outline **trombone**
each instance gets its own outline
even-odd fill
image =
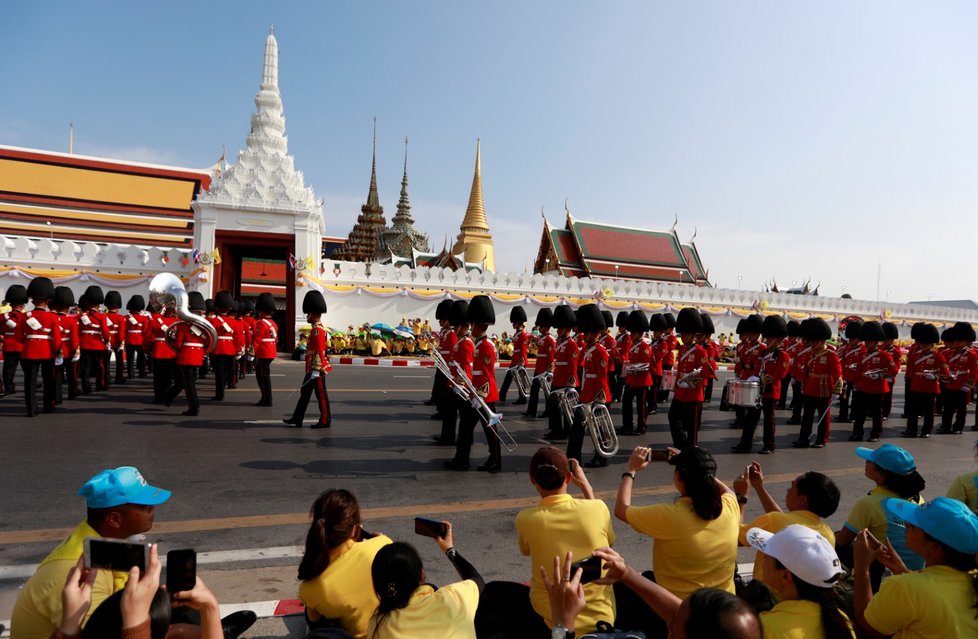
[[[514,452],[517,447],[516,441],[502,423],[503,414],[494,412],[490,408],[483,397],[479,395],[473,383],[454,361],[450,366],[436,349],[431,352],[436,368],[448,379],[453,391],[475,408],[480,420],[493,433],[508,452]]]

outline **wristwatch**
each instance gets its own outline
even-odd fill
[[[558,624],[553,627],[551,633],[551,639],[574,639],[575,633],[573,629],[567,629],[561,625]]]

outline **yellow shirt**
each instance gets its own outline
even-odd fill
[[[474,619],[479,599],[478,585],[470,579],[445,586],[435,590],[429,584],[422,585],[413,593],[407,607],[390,612],[378,628],[376,616],[371,618],[367,635],[372,639],[476,639]]]
[[[821,618],[821,609],[818,603],[804,600],[791,600],[781,602],[768,611],[760,613],[759,617],[762,625],[764,639],[824,639],[825,634]],[[855,638],[854,632],[851,637]]]
[[[331,551],[329,564],[321,574],[300,584],[299,595],[311,620],[316,621],[323,618],[340,620],[343,629],[358,639],[365,639],[369,620],[379,603],[372,584],[371,568],[375,555],[383,547],[393,542],[383,534],[357,543],[351,539]]]
[[[738,542],[742,546],[748,546],[746,535],[750,528],[756,527],[772,533],[778,532],[789,525],[798,524],[811,528],[826,538],[833,547],[835,546],[835,535],[831,528],[820,519],[818,515],[806,510],[799,510],[795,511],[781,512],[774,511],[760,516],[748,524],[741,524]],[[753,579],[761,579],[761,563],[765,553],[757,551],[755,558],[753,573]]]
[[[671,504],[659,504],[641,507],[628,507],[625,520],[637,531],[653,537],[652,560],[656,582],[683,600],[700,587],[717,588],[731,593],[735,592],[733,579],[737,557],[740,511],[734,493],[725,493],[722,498],[722,512],[716,520],[706,521],[695,514],[690,497],[681,497]]]
[[[61,623],[62,605],[61,596],[68,574],[84,551],[84,538],[101,536],[86,522],[81,522],[70,536],[51,552],[42,562],[19,594],[11,616],[11,636],[17,639],[48,639]],[[105,570],[98,570],[92,589],[92,603],[85,617],[84,623],[99,604],[116,591],[124,588],[129,573],[115,573]]]
[[[924,565],[924,559],[910,550],[906,543],[906,529],[903,521],[898,518],[887,513],[881,503],[884,498],[901,498],[896,493],[882,486],[876,486],[870,493],[859,498],[850,512],[844,525],[850,531],[857,534],[863,529],[869,529],[876,539],[882,541],[888,538],[891,543],[909,569],[914,570],[922,569]],[[919,498],[914,502],[918,505],[923,504],[923,499]]]
[[[973,471],[958,476],[952,483],[947,492],[947,497],[963,502],[973,511],[976,509],[976,497],[978,497],[978,471]]]
[[[609,510],[603,501],[595,499],[577,499],[567,493],[544,497],[537,506],[523,510],[517,515],[516,522],[521,554],[530,556],[532,561],[530,596],[534,610],[544,619],[549,627],[553,625],[548,596],[540,574],[541,565],[551,573],[554,556],[564,557],[568,551],[572,551],[575,560],[586,558],[596,549],[613,545],[615,538]],[[583,585],[587,604],[577,617],[575,629],[579,635],[594,629],[598,620],[604,620],[612,624],[616,616],[615,600],[612,586],[603,586],[591,583]]]
[[[880,590],[869,603],[865,611],[865,620],[879,632],[897,639],[964,638],[978,637],[978,621],[975,617],[975,592],[968,574],[946,566],[932,566],[916,572],[893,576],[883,580]]]

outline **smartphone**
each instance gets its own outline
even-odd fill
[[[195,550],[191,549],[180,549],[167,552],[166,581],[166,588],[171,597],[176,593],[192,590],[196,584],[196,574],[197,558]]]
[[[653,462],[659,462],[668,461],[670,457],[670,454],[668,450],[657,450],[653,449],[649,451],[648,457],[648,461]]]
[[[149,544],[122,540],[89,537],[84,540],[84,555],[86,568],[106,569],[119,572],[127,572],[135,566],[140,568],[141,573],[145,573],[148,562]]]
[[[572,563],[569,577],[573,577],[579,567],[583,570],[580,582],[582,584],[593,582],[601,577],[602,560],[599,557],[591,556],[584,559]]]
[[[416,534],[434,538],[443,538],[447,535],[448,531],[447,525],[440,521],[430,519],[421,517],[415,517],[415,530]]]

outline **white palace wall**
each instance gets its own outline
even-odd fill
[[[874,319],[885,318],[899,325],[904,338],[915,321],[927,321],[940,325],[964,320],[978,325],[978,312],[972,310],[754,291],[696,287],[692,285],[623,280],[593,279],[522,273],[472,273],[436,268],[417,268],[326,260],[322,262],[319,274],[314,270],[296,271],[297,308],[305,291],[314,288],[322,291],[330,308],[325,323],[335,328],[378,322],[396,325],[402,317],[433,317],[436,304],[447,296],[457,300],[477,294],[489,294],[497,311],[497,333],[507,329],[509,312],[514,305],[524,305],[531,321],[540,307],[595,302],[614,313],[639,308],[651,312],[696,306],[711,314],[718,332],[731,332],[740,318],[758,310],[768,313],[780,312],[796,319],[818,314],[832,323],[851,315]],[[209,266],[193,263],[190,250],[5,236],[0,239],[0,295],[12,284],[27,284],[32,277],[46,275],[58,285],[70,286],[78,297],[91,283],[120,291],[125,301],[136,292],[148,298],[148,283],[154,275],[165,270],[183,278],[189,291],[203,287],[209,275]]]

